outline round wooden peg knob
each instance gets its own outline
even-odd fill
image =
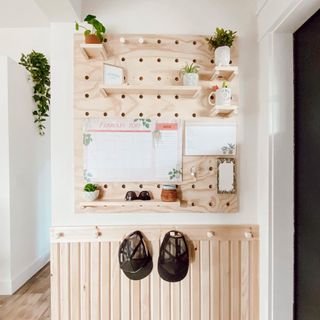
[[[245,232],[244,235],[246,239],[252,239],[253,238],[253,234],[250,232]]]
[[[215,236],[215,232],[211,231],[208,231],[207,233],[207,237],[211,239],[212,238]]]

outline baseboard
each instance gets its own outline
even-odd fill
[[[0,295],[11,295],[16,291],[23,285],[34,275],[44,266],[48,263],[50,255],[51,254],[47,253],[37,259],[16,276],[12,279],[7,281],[0,281]]]

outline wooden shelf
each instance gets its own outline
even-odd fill
[[[186,97],[193,98],[201,91],[201,86],[176,86],[178,85],[170,86],[155,86],[133,85],[124,84],[122,85],[101,85],[100,88],[101,90],[106,96],[110,94],[134,94],[157,95],[180,95]]]
[[[215,116],[219,115],[220,116],[229,116],[233,114],[233,113],[236,114],[238,113],[238,106],[234,105],[227,106],[219,105],[215,105],[213,109],[213,114],[211,115]]]
[[[224,80],[231,81],[237,74],[238,76],[238,67],[236,66],[216,66],[213,70],[212,72],[200,72],[200,75],[203,79],[212,81],[213,80]]]
[[[169,207],[176,208],[180,207],[180,202],[179,200],[175,202],[164,202],[160,200],[145,200],[147,201],[139,200],[130,201],[122,200],[96,200],[98,201],[86,202],[82,202],[81,201],[80,206],[84,208],[91,207],[123,207],[127,206],[134,207],[160,207],[164,206]]]
[[[80,44],[80,47],[83,54],[86,59],[93,59],[106,60],[107,58],[107,52],[105,47],[103,43],[99,44]]]

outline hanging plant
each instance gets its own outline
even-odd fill
[[[36,107],[32,114],[33,114],[34,118],[34,123],[37,125],[40,136],[45,134],[45,127],[44,123],[49,115],[48,114],[50,102],[51,95],[50,94],[50,66],[47,59],[43,53],[37,52],[33,50],[32,52],[26,55],[22,53],[19,64],[25,67],[28,72],[29,72],[34,85],[33,88],[33,98],[35,102]]]

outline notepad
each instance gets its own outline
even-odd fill
[[[187,155],[234,155],[236,154],[236,123],[232,122],[212,122],[188,121],[185,125],[185,149],[184,154]]]

